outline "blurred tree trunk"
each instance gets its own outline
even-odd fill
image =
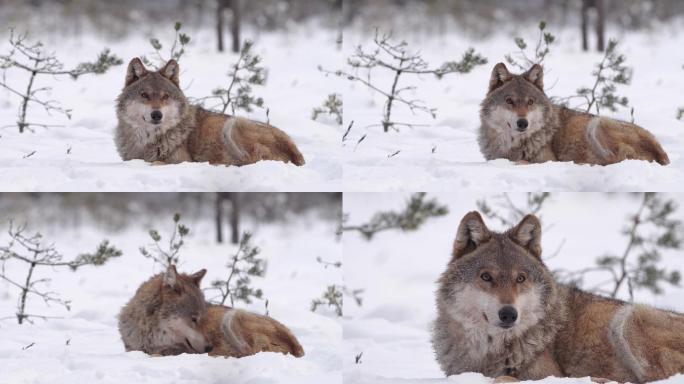
[[[231,34],[232,32],[232,51],[236,53],[240,52],[241,46],[241,36],[240,38],[241,30],[241,4],[240,0],[230,0],[230,6],[232,13]]]
[[[225,22],[225,11],[230,8],[232,15],[231,26],[230,26],[232,37],[232,51],[238,53],[241,48],[241,19],[242,21],[241,12],[241,4],[240,0],[217,0],[216,29],[217,34],[218,50],[219,52],[223,52],[224,46],[223,34]]]
[[[581,27],[582,43],[582,47],[583,51],[588,51],[588,34],[587,30],[588,26],[588,11],[590,7],[591,0],[583,0],[581,10]]]
[[[216,237],[217,243],[223,243],[223,234],[222,223],[224,214],[223,213],[223,198],[221,193],[218,193],[216,197],[215,216],[216,233]]]
[[[605,49],[605,6],[604,8],[605,3],[604,0],[595,0],[595,4],[597,12],[596,32],[597,34],[597,50],[602,53]]]
[[[224,201],[230,201],[231,205],[230,215],[228,219],[231,229],[231,243],[238,244],[240,240],[240,198],[239,194],[222,192],[217,194],[216,199],[215,215],[216,237],[218,243],[223,243],[223,231],[224,207]]]
[[[582,48],[585,52],[589,50],[588,39],[588,26],[589,10],[593,8],[596,12],[596,28],[597,44],[596,49],[601,52],[605,50],[605,4],[604,0],[582,0],[581,15]]]
[[[333,11],[337,14],[339,18],[338,23],[338,34],[336,43],[338,51],[343,48],[343,32],[344,28],[343,9],[343,0],[334,0],[333,5]]]
[[[218,47],[217,47],[219,52],[223,52],[224,48],[223,36],[224,22],[224,14],[228,4],[226,0],[217,0],[216,27]]]
[[[240,219],[240,195],[233,193],[231,193],[229,198],[232,206],[231,209],[230,223],[231,225],[231,242],[234,244],[238,244],[240,240],[239,217]]]

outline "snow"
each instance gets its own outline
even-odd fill
[[[317,69],[317,65],[334,66],[341,61],[341,52],[336,47],[336,32],[313,23],[291,28],[288,32],[276,33],[245,32],[244,36],[255,40],[254,52],[262,56],[270,77],[264,87],[256,87],[255,94],[263,97],[270,111],[268,120],[291,136],[308,163],[302,167],[272,161],[265,161],[237,168],[195,163],[153,166],[140,160],[122,162],[113,142],[113,132],[116,125],[115,100],[122,88],[127,64],[131,58],[150,53],[152,49],[149,43],[150,31],[133,32],[121,40],[111,41],[93,33],[58,38],[46,32],[34,31],[30,38],[40,40],[68,66],[92,59],[106,46],[124,60],[124,64],[113,68],[103,75],[86,75],[76,81],[66,78],[38,77],[38,85],[52,87],[51,98],[58,100],[64,108],[73,109],[71,120],[57,114],[47,115],[39,105],[30,105],[30,115],[33,121],[64,126],[48,128],[34,127],[35,132],[19,134],[15,124],[19,107],[18,98],[0,88],[0,127],[8,126],[0,130],[0,190],[9,191],[331,191],[341,191],[342,166],[340,144],[341,128],[323,119],[319,122],[310,121],[313,108],[322,104],[329,94],[338,91],[339,78],[323,76]],[[215,87],[228,82],[227,74],[230,65],[237,61],[237,54],[216,52],[213,29],[186,30],[193,40],[179,63],[181,69],[180,82],[186,96],[198,98],[209,95]],[[11,70],[6,73],[8,82],[19,89],[25,89],[27,79],[22,72]],[[172,23],[166,28],[150,32],[164,43],[172,40]],[[237,114],[263,121],[267,120],[264,109],[247,114],[238,110]],[[0,52],[6,52],[9,46],[4,35],[0,39]]]
[[[415,232],[386,231],[378,234],[369,242],[353,231],[343,235],[345,283],[349,289],[363,289],[363,306],[345,305],[343,354],[345,382],[368,384],[375,383],[455,383],[489,384],[493,381],[473,372],[445,378],[435,359],[430,342],[430,326],[436,316],[435,299],[436,281],[447,265],[459,222],[466,213],[476,209],[475,201],[485,198],[491,203],[496,201],[491,194],[460,193],[430,193],[427,197],[433,197],[449,207],[449,215],[429,220]],[[559,254],[544,260],[551,270],[562,268],[571,271],[594,265],[594,259],[608,252],[620,253],[627,244],[620,232],[629,213],[637,211],[640,201],[634,196],[622,194],[554,193],[542,212],[542,247],[547,257],[561,246]],[[349,216],[348,226],[367,222],[376,211],[402,209],[409,194],[391,193],[345,193],[344,210]],[[684,288],[666,285],[664,294],[656,296],[646,291],[635,291],[635,301],[684,313]],[[680,271],[684,269],[681,252],[665,252],[661,266]],[[542,383],[590,383],[589,378],[547,378]],[[604,274],[588,274],[584,286],[590,287],[607,279]],[[485,218],[486,225],[493,230],[504,230],[500,223]],[[662,383],[684,383],[684,376],[678,375]],[[684,194],[663,196],[675,198],[680,207],[684,205]],[[525,198],[525,194],[509,194],[519,205]],[[361,364],[355,364],[355,356],[361,354]],[[682,212],[678,211],[676,218],[682,221]],[[625,290],[620,297],[628,298]]]
[[[353,126],[344,143],[345,190],[358,192],[379,191],[449,191],[465,189],[477,191],[680,191],[684,174],[684,122],[676,120],[676,110],[684,105],[680,90],[684,85],[684,53],[680,48],[684,42],[680,19],[669,25],[662,25],[650,31],[619,33],[609,28],[607,37],[619,39],[618,51],[627,55],[627,65],[634,69],[632,85],[618,87],[618,93],[627,96],[634,107],[634,121],[654,134],[669,155],[672,164],[664,167],[640,161],[628,161],[604,167],[561,162],[527,165],[517,165],[505,159],[486,161],[480,152],[477,140],[479,125],[479,105],[485,95],[491,71],[496,63],[505,61],[503,56],[517,51],[512,37],[521,35],[531,46],[539,33],[534,25],[514,30],[512,26],[501,25],[498,31],[487,39],[462,33],[457,27],[441,34],[397,28],[394,33],[396,40],[405,40],[434,67],[447,60],[458,60],[466,49],[472,46],[489,60],[488,64],[476,68],[469,74],[446,75],[441,81],[429,76],[417,78],[401,76],[400,86],[416,85],[418,90],[406,96],[423,100],[431,107],[437,108],[437,119],[418,112],[414,115],[405,107],[397,104],[393,113],[395,121],[427,125],[385,133],[377,125],[381,121],[384,99],[359,83],[347,82],[343,89],[345,100],[345,128],[353,121]],[[593,85],[591,74],[603,55],[595,52],[583,53],[580,48],[579,32],[577,28],[557,30],[551,25],[547,29],[556,35],[558,43],[553,45],[544,63],[546,92],[549,96],[566,97],[573,95],[579,87]],[[372,31],[350,28],[345,30],[345,52],[349,55],[360,44],[370,49]],[[392,78],[381,70],[374,70],[372,79],[384,89],[389,89]],[[632,120],[629,109],[623,108],[617,112],[603,111],[603,115],[628,121]],[[576,107],[581,102],[575,98],[570,105]]]
[[[342,328],[340,320],[331,311],[321,309],[315,313],[310,312],[310,301],[321,294],[329,284],[341,284],[342,274],[340,268],[325,268],[315,260],[318,255],[329,261],[341,260],[341,246],[335,235],[336,224],[310,215],[302,215],[284,224],[261,224],[245,221],[242,228],[254,231],[253,244],[261,247],[261,254],[268,262],[266,277],[255,279],[255,285],[263,289],[270,315],[290,328],[305,349],[305,356],[299,359],[274,353],[263,353],[239,359],[186,354],[168,357],[150,357],[141,352],[125,352],[117,328],[117,314],[141,283],[160,270],[152,261],[141,256],[137,247],[151,243],[147,233],[149,226],[144,218],[120,232],[113,232],[90,222],[84,222],[82,226],[65,229],[62,222],[30,228],[39,231],[67,257],[91,250],[105,237],[122,250],[124,255],[101,267],[86,267],[74,273],[67,269],[37,268],[38,277],[52,277],[50,289],[73,301],[71,312],[58,306],[46,307],[39,298],[31,298],[28,307],[34,313],[63,317],[46,321],[35,319],[35,324],[18,325],[13,318],[0,321],[0,382],[5,383],[200,383],[341,383],[341,350]],[[180,272],[193,272],[205,267],[209,270],[203,281],[203,288],[226,272],[225,265],[236,246],[215,244],[212,222],[183,220],[192,230],[181,254]],[[0,282],[0,317],[15,314],[17,292],[5,282]],[[25,275],[25,265],[9,262],[4,266],[11,277],[18,279]],[[264,314],[264,302],[258,300],[249,305],[240,303],[235,306]],[[154,222],[163,237],[170,229],[171,219]]]

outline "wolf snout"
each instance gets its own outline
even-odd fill
[[[524,132],[527,128],[529,124],[527,119],[523,118],[517,120],[517,130],[520,132]]]
[[[162,121],[163,116],[162,112],[158,110],[155,110],[151,112],[150,116],[152,120],[152,122],[156,124]]]
[[[518,313],[516,309],[512,306],[504,306],[499,310],[498,315],[501,322],[500,325],[503,328],[509,328],[513,326],[516,321],[518,317]]]

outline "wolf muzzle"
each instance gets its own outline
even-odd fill
[[[159,124],[161,121],[163,117],[163,115],[161,111],[157,110],[153,110],[150,115],[151,118],[153,123],[155,124]]]
[[[524,132],[528,127],[529,123],[527,119],[523,118],[519,119],[518,119],[516,123],[517,127],[517,131],[522,132]]]
[[[518,313],[516,309],[512,306],[504,306],[499,310],[498,315],[501,322],[500,325],[503,328],[511,328],[516,321],[518,317]]]

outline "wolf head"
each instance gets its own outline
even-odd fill
[[[118,99],[118,116],[131,126],[139,129],[142,137],[148,137],[157,132],[163,132],[179,123],[187,111],[188,105],[187,101],[179,86],[179,66],[175,60],[171,60],[163,67],[157,71],[149,71],[138,58],[134,58],[129,63],[126,75],[124,89]]]
[[[201,323],[207,314],[207,306],[202,292],[200,288],[200,283],[206,272],[205,268],[191,275],[179,274],[172,264],[161,277],[162,281],[160,294],[161,302],[158,309],[162,337],[161,344],[169,348],[191,353],[202,353],[211,351],[212,347],[202,332]]]
[[[483,331],[490,335],[520,334],[534,325],[542,318],[555,287],[552,276],[541,260],[541,228],[539,220],[533,215],[525,216],[520,223],[504,233],[491,232],[485,225],[479,213],[471,212],[464,216],[459,226],[453,248],[453,255],[445,273],[441,277],[439,282],[438,303],[447,314],[462,325],[465,330],[474,330]]]
[[[536,63],[526,72],[520,75],[511,74],[503,63],[498,63],[492,70],[487,96],[482,103],[482,112],[481,117],[484,123],[503,134],[515,138],[533,134],[543,128],[550,112],[551,104],[543,89],[543,68]]]

